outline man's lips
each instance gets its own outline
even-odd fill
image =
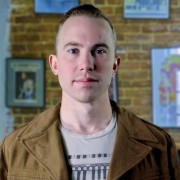
[[[81,78],[74,80],[74,82],[79,83],[85,83],[98,82],[98,80],[93,78]]]

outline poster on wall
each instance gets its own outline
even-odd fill
[[[34,4],[35,10],[35,12],[38,13],[46,13],[59,14],[63,14],[73,7],[78,5],[78,0],[35,0],[35,6]]]
[[[171,47],[169,48],[153,48],[151,51],[152,76],[152,98],[153,106],[152,104],[153,114],[153,122],[157,125],[161,127],[168,128],[175,128],[180,127],[180,47]]]
[[[40,107],[38,108],[44,107],[44,102],[45,94],[44,96],[45,88],[45,81],[44,77],[45,65],[44,59],[40,59],[18,58],[7,58],[6,67],[7,71],[6,72],[6,83],[7,81],[6,88],[6,103],[7,107]]]
[[[149,19],[165,19],[169,18],[170,4],[169,0],[124,0],[123,8],[123,12],[124,18],[132,18]]]

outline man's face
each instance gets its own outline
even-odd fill
[[[117,66],[114,62],[115,58],[115,48],[112,30],[109,25],[105,20],[101,19],[84,16],[78,16],[74,17],[70,17],[63,25],[59,33],[58,37],[57,56],[50,56],[50,65],[52,70],[55,75],[58,75],[58,78],[63,91],[63,97],[72,98],[75,100],[86,103],[95,101],[99,98],[108,97],[108,88],[110,84],[113,73]]]

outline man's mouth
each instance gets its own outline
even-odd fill
[[[75,83],[83,85],[93,85],[97,83],[98,83],[98,79],[90,77],[82,77],[84,78],[79,78],[74,80]]]
[[[98,82],[98,80],[93,78],[81,78],[74,81],[77,82],[83,82],[81,83],[85,82],[83,83],[90,82]]]

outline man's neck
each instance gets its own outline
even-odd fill
[[[109,99],[105,98],[91,103],[84,103],[76,101],[70,102],[63,99],[62,98],[62,103],[60,111],[60,117],[62,126],[66,129],[70,131],[82,134],[92,134],[100,131],[106,128],[110,121],[112,116],[112,111]]]

